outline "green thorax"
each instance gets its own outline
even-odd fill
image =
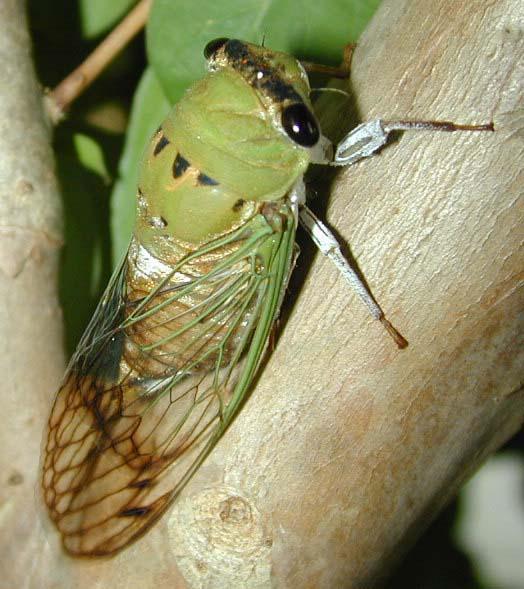
[[[299,175],[303,174],[309,163],[308,151],[292,142],[274,123],[272,115],[263,103],[255,90],[235,71],[224,69],[210,74],[192,87],[174,109],[173,116],[168,122],[166,131],[182,154],[193,164],[246,199],[261,200],[271,200],[282,197],[295,181]]]
[[[274,87],[287,72],[295,98],[309,106],[308,86],[298,63],[293,57],[263,50],[275,60],[266,60],[265,79],[270,77],[274,67],[277,82],[261,88],[232,66],[218,67],[192,86],[172,110],[151,142],[143,159],[139,182],[139,210],[135,235],[146,245],[162,236],[193,244],[204,243],[240,226],[257,211],[259,203],[283,198],[310,163],[310,150],[297,144],[286,135],[280,123],[280,114],[284,101],[275,95]],[[252,53],[260,48],[246,44]]]

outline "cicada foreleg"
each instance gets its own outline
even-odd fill
[[[407,340],[397,331],[386,317],[380,306],[373,297],[365,283],[343,254],[339,243],[336,238],[323,222],[319,220],[307,206],[302,205],[299,214],[300,223],[308,233],[322,254],[332,261],[342,275],[366,306],[373,318],[379,320],[400,349],[405,348],[408,344]]]
[[[451,132],[460,131],[494,131],[493,123],[478,125],[469,125],[459,124],[448,121],[414,120],[407,120],[387,121],[380,119],[375,119],[359,125],[347,134],[345,138],[338,144],[332,161],[325,161],[328,165],[341,166],[354,164],[360,160],[373,155],[387,143],[390,133],[396,131],[401,132],[405,131],[418,130]]]
[[[348,166],[373,155],[387,143],[390,133],[396,131],[424,130],[452,132],[457,131],[494,131],[493,123],[481,125],[470,125],[458,124],[448,121],[424,121],[418,120],[408,121],[404,120],[390,121],[376,119],[357,126],[333,149],[334,155],[330,157],[330,151],[326,146],[327,140],[322,138],[324,142],[315,153],[315,163],[337,166]],[[374,299],[365,283],[343,254],[336,238],[323,222],[318,219],[304,204],[302,187],[295,187],[296,200],[299,205],[299,217],[301,225],[305,228],[321,252],[332,261],[368,309],[371,315],[382,323],[399,348],[404,348],[409,344],[386,318],[380,306]]]

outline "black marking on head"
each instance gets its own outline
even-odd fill
[[[156,156],[170,143],[166,136],[162,134],[154,147],[153,156]]]
[[[238,199],[235,203],[232,208],[233,211],[236,212],[240,211],[245,203],[244,199]]]
[[[252,53],[244,42],[234,39],[230,39],[224,46],[224,52],[231,66],[240,72],[253,87],[257,88],[273,97],[274,100],[281,102],[288,100],[294,102],[303,102],[302,98],[296,91],[292,85],[287,82],[281,77],[276,69],[260,56]]]
[[[198,175],[197,179],[197,183],[200,185],[214,186],[219,184],[220,183],[207,175],[201,172]]]
[[[176,179],[183,175],[190,165],[190,164],[179,152],[174,161],[172,170],[173,176]]]
[[[298,100],[302,101],[301,98],[291,85],[285,82],[279,77],[274,75],[274,74],[266,76],[262,71],[262,76],[260,79],[260,85],[264,91],[273,96],[277,100],[281,102],[287,100],[294,101]]]
[[[119,516],[124,517],[128,517],[141,516],[145,515],[150,512],[150,507],[145,506],[147,507],[136,507],[123,510],[119,512]]]
[[[243,61],[247,63],[247,61],[251,58],[250,53],[245,43],[237,39],[229,39],[225,45],[224,48],[225,53],[229,60],[233,62],[239,62]]]

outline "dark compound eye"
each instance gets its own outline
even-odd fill
[[[303,147],[311,147],[315,145],[319,139],[319,130],[316,122],[313,116],[307,107],[301,103],[297,103],[286,107],[282,113],[282,124],[285,131],[292,140]]]
[[[218,38],[211,41],[205,46],[204,51],[204,57],[209,60],[213,54],[224,45],[230,39],[223,37],[222,38]]]

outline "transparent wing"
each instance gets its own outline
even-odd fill
[[[290,272],[295,230],[294,218],[286,204],[277,213],[259,214],[245,227],[186,256],[167,273],[157,272],[145,291],[129,276],[134,262],[130,252],[121,268],[116,272],[70,364],[51,413],[44,460],[43,493],[51,517],[60,531],[65,549],[75,555],[107,555],[116,552],[146,532],[172,502],[229,425],[251,382],[258,366]]]

